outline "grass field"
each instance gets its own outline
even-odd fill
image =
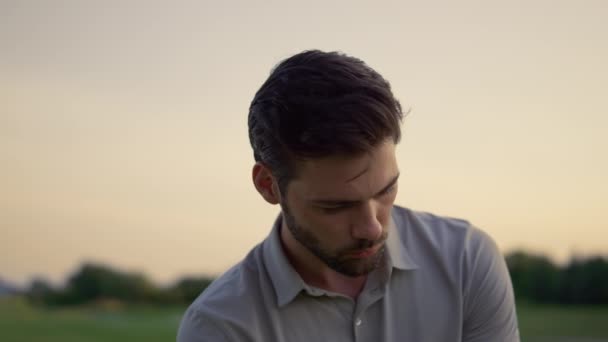
[[[529,305],[519,304],[517,308],[521,336],[523,341],[545,341],[568,342],[572,341],[591,342],[608,342],[608,307],[570,307]]]
[[[83,308],[79,309],[66,309],[44,310],[30,306],[25,301],[18,299],[0,299],[0,342],[93,342],[110,341],[114,342],[133,341],[175,341],[176,330],[184,308],[146,308],[128,309],[116,311]]]
[[[87,342],[110,341],[114,342],[131,341],[174,341],[177,327],[181,316],[185,308],[181,307],[167,308],[137,308],[118,310],[105,310],[86,308],[75,309],[45,310],[31,306],[19,298],[0,298],[0,342]],[[608,308],[568,308],[519,304],[518,311],[522,341],[540,342],[545,341],[570,342],[577,341],[608,342]]]

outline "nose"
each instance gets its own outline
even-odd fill
[[[379,209],[372,199],[360,205],[357,216],[354,219],[351,230],[351,233],[354,239],[361,240],[376,241],[381,237],[383,229],[381,222],[378,219]]]

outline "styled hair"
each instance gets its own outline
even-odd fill
[[[249,137],[255,160],[264,163],[277,179],[281,193],[285,195],[288,182],[297,176],[296,161],[338,155],[355,156],[369,151],[390,138],[396,145],[402,136],[400,126],[403,115],[400,104],[393,95],[389,83],[379,74],[359,59],[337,52],[323,52],[316,49],[299,53],[282,61],[272,70],[270,75],[255,95],[249,109],[248,121]]]

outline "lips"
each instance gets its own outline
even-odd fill
[[[379,246],[374,246],[376,247],[365,248],[367,249],[362,249],[351,252],[348,253],[347,256],[353,258],[366,258],[372,256],[378,252]]]

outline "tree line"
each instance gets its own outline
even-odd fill
[[[515,294],[517,299],[531,302],[567,305],[608,305],[608,259],[598,256],[583,258],[573,258],[566,264],[562,266],[557,265],[545,256],[526,253],[521,251],[516,251],[507,255],[506,260],[512,280]]]
[[[92,263],[85,263],[73,274],[69,277],[64,287],[56,288],[50,285],[48,281],[39,278],[32,281],[26,295],[33,303],[49,306],[61,306],[91,304],[111,301],[124,304],[143,304],[176,305],[189,304],[214,280],[210,277],[184,277],[168,287],[157,286],[144,275],[136,272],[123,272],[104,265]]]
[[[166,287],[157,286],[141,273],[123,272],[101,264],[85,263],[67,279],[66,285],[61,288],[52,287],[48,282],[42,279],[34,279],[25,294],[32,302],[49,306],[79,305],[111,300],[123,304],[185,305],[190,303],[214,280],[210,277],[185,277]],[[516,251],[508,254],[505,258],[512,280],[517,300],[540,303],[588,305],[608,305],[608,261],[602,257],[573,258],[566,265],[557,265],[545,256]]]

